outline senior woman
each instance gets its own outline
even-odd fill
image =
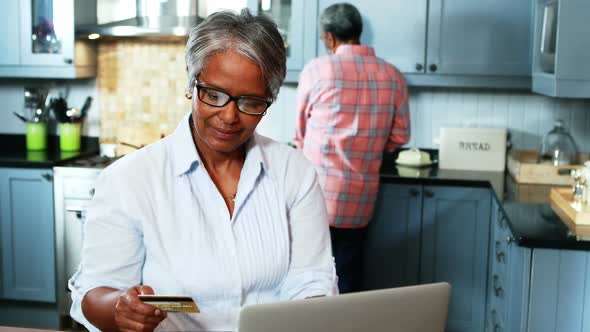
[[[277,95],[285,75],[286,56],[282,38],[273,22],[262,16],[252,16],[246,9],[239,14],[223,12],[213,14],[192,31],[187,44],[186,62],[189,82],[187,98],[192,98],[192,111],[184,117],[173,134],[119,160],[103,171],[98,181],[94,198],[87,214],[82,260],[78,272],[69,280],[73,303],[70,315],[91,330],[115,331],[190,330],[227,331],[236,329],[239,312],[244,305],[335,294],[337,290],[325,205],[313,166],[296,150],[257,134],[256,127]],[[200,313],[165,313],[139,300],[139,294],[190,295],[199,307]]]

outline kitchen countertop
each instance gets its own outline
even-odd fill
[[[519,184],[507,173],[501,172],[487,172],[439,169],[437,162],[429,167],[417,168],[401,167],[395,164],[397,153],[384,155],[383,163],[381,169],[381,182],[386,183],[397,183],[435,185],[449,185],[479,187],[487,187],[491,188],[505,215],[516,242],[521,246],[532,248],[544,248],[582,250],[590,250],[590,241],[580,240],[570,233],[568,229],[550,207],[549,198],[550,189],[555,186],[543,185]],[[438,150],[425,150],[431,154],[433,160],[438,160]]]
[[[502,172],[491,172],[439,169],[437,162],[429,167],[418,168],[404,167],[395,164],[397,153],[384,155],[381,171],[381,181],[385,183],[419,184],[426,185],[450,185],[472,187],[490,187],[494,193],[495,198],[500,204],[517,243],[523,247],[583,250],[590,250],[590,241],[577,240],[552,210],[549,204],[549,193],[552,186],[517,184],[509,174]],[[47,168],[63,165],[76,159],[99,155],[98,137],[83,137],[81,150],[74,152],[62,152],[59,148],[59,136],[48,136],[48,149],[44,151],[27,151],[25,145],[25,135],[7,135],[0,135],[0,167]],[[438,150],[427,150],[434,161],[438,161]]]
[[[79,151],[70,152],[60,151],[59,146],[59,136],[49,136],[47,142],[48,146],[46,150],[42,151],[27,151],[25,135],[18,135],[0,134],[0,167],[38,168],[48,168],[65,164],[76,159],[97,155],[99,154],[99,143],[97,137],[82,137],[81,148]]]

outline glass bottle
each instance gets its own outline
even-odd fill
[[[573,139],[569,133],[564,127],[564,124],[562,120],[558,119],[555,123],[554,128],[546,134],[545,134],[543,138],[539,155],[540,159],[539,162],[551,164],[556,166],[563,165],[574,164],[577,156],[577,150]]]

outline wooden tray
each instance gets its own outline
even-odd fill
[[[583,167],[583,161],[588,160],[590,154],[586,153],[579,153],[577,158],[580,164],[570,165],[566,165],[556,166],[548,164],[537,164],[538,152],[526,150],[512,150],[507,157],[507,167],[508,171],[517,183],[539,184],[543,184],[569,186],[573,185],[573,180],[571,176],[571,170]]]
[[[590,205],[586,204],[573,203],[573,194],[571,188],[552,188],[550,195],[550,199],[551,207],[569,229],[574,234],[578,237],[582,237],[586,238],[590,237]]]

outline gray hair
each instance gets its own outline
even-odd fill
[[[253,16],[248,9],[243,9],[240,14],[230,11],[223,11],[211,14],[202,22],[190,32],[186,48],[186,66],[188,77],[188,92],[192,90],[195,80],[202,70],[211,56],[225,51],[232,50],[244,56],[254,63],[259,66],[267,87],[267,92],[275,101],[286,74],[286,52],[283,40],[274,21],[262,15]]]
[[[336,39],[340,41],[348,41],[354,39],[359,39],[362,32],[362,19],[360,13],[356,7],[348,3],[337,3],[325,8],[320,17],[320,25],[321,31],[325,33],[329,32],[333,34]]]

